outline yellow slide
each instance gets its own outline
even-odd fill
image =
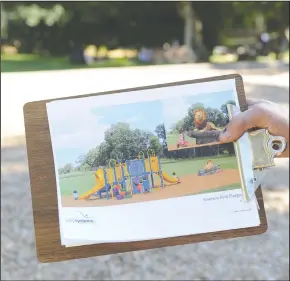
[[[150,170],[150,165],[151,164],[151,171],[154,172],[159,172],[160,169],[159,164],[158,157],[155,156],[150,158],[151,163],[150,164],[149,165],[149,159],[147,159],[145,160],[146,170],[148,173]],[[163,180],[169,183],[178,183],[178,179],[177,179],[174,177],[169,176],[168,174],[163,171],[162,172],[162,176]]]
[[[78,197],[78,200],[82,200],[83,199],[88,200],[90,196],[97,192],[103,188],[104,188],[105,184],[104,176],[103,171],[102,169],[98,169],[95,174],[97,181],[97,183],[92,189],[87,192],[86,192]]]
[[[171,177],[166,173],[163,171],[162,172],[162,176],[163,180],[169,183],[178,183],[178,179],[173,177]]]

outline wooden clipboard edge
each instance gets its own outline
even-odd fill
[[[261,187],[256,191],[256,195],[259,206],[260,226],[248,228],[210,233],[154,240],[135,242],[100,244],[80,246],[67,248],[61,245],[60,239],[58,209],[56,185],[54,165],[46,108],[46,103],[55,100],[71,99],[124,92],[182,85],[230,79],[235,79],[236,84],[236,88],[242,111],[247,110],[247,105],[242,76],[238,74],[225,75],[199,79],[133,88],[103,92],[96,94],[92,94],[30,102],[25,104],[23,110],[26,135],[26,139],[32,200],[37,257],[40,262],[53,262],[111,254],[173,246],[209,241],[234,238],[246,236],[263,234],[267,231],[268,225],[263,200]]]

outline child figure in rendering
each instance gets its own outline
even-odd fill
[[[175,179],[177,179],[178,182],[180,182],[180,180],[178,176],[177,176],[175,172],[172,173],[172,174]]]
[[[179,134],[179,136],[177,144],[177,148],[181,147],[179,146],[183,147],[185,147],[189,144],[188,143],[185,138],[185,132],[181,132],[183,133]]]
[[[138,184],[137,183],[137,188],[140,193],[142,190],[142,182],[143,182],[141,178]]]
[[[118,182],[116,185],[117,190],[120,191],[121,187],[121,186]]]
[[[78,192],[75,190],[73,190],[73,194],[74,200],[78,200]]]
[[[204,170],[208,171],[209,170],[213,169],[214,165],[212,160],[208,160],[205,166],[204,165]]]
[[[179,142],[184,142],[185,140],[185,136],[183,132],[180,134],[179,135]]]

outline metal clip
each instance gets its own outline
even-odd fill
[[[278,136],[272,136],[266,129],[250,130],[243,134],[243,136],[234,143],[240,175],[242,180],[242,189],[245,201],[249,201],[254,196],[255,192],[262,182],[269,168],[275,166],[274,158],[285,150],[287,145],[285,138]],[[229,118],[230,120],[236,115],[240,113],[240,110],[235,106],[229,103],[227,106]],[[250,146],[251,151],[248,150]]]

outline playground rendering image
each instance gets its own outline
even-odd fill
[[[62,194],[62,205],[65,207],[105,206],[150,201],[211,192],[227,190],[240,188],[240,180],[235,157],[214,157],[210,160],[202,159],[193,160],[167,161],[163,165],[158,156],[155,156],[153,151],[149,151],[150,156],[146,158],[140,153],[139,158],[121,163],[117,164],[115,160],[111,159],[111,167],[106,167],[100,168],[93,172],[74,173],[60,177],[60,186]],[[81,188],[72,190],[70,186],[77,186]]]
[[[168,112],[164,108],[163,100],[157,100],[101,106],[97,97],[65,100],[56,102],[48,111],[49,123],[55,163],[58,171],[58,192],[61,196],[61,203],[63,207],[96,207],[126,204],[173,198],[198,194],[237,189],[241,187],[236,158],[233,152],[224,147],[217,147],[211,146],[170,151],[167,147],[164,120],[168,120]],[[177,120],[175,115],[171,120]]]

